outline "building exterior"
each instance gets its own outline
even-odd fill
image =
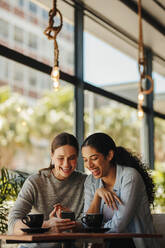
[[[51,65],[53,64],[53,41],[49,41],[43,33],[44,29],[48,26],[48,12],[29,0],[0,0],[0,43],[12,49],[46,64]],[[7,59],[2,57],[0,61],[1,72],[0,75],[0,86],[9,84],[13,91],[21,94],[31,103],[35,103],[36,99],[40,98],[45,89],[50,89],[52,84],[49,77],[42,73],[35,71],[34,69],[28,68],[18,63],[12,62]],[[74,62],[73,57],[73,26],[64,19],[63,27],[58,39],[59,43],[61,70],[69,74],[73,74],[73,66]]]

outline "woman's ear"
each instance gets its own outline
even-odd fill
[[[112,150],[110,150],[108,154],[108,157],[107,157],[109,161],[109,162],[113,159],[114,155],[114,151]]]

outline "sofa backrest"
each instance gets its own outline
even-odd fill
[[[152,214],[153,218],[153,222],[157,233],[162,234],[163,234],[163,238],[161,238],[159,239],[160,245],[161,248],[165,248],[165,214]]]

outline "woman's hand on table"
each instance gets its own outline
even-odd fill
[[[107,188],[102,187],[97,189],[95,194],[96,194],[101,198],[102,198],[107,205],[108,207],[112,208],[112,210],[116,209],[116,210],[118,209],[117,205],[117,201],[120,204],[122,204],[122,202],[118,196],[117,196],[115,192],[105,189]]]

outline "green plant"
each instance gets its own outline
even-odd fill
[[[155,212],[159,212],[160,214],[160,212],[164,213],[165,211],[165,171],[161,170],[163,171],[154,170],[156,171],[153,171],[153,179],[156,186],[155,189],[155,199],[154,203],[155,207]]]
[[[1,176],[0,177],[0,233],[5,233],[7,230],[7,221],[9,210],[11,205],[10,203],[14,201],[15,201],[22,186],[27,176],[27,174],[17,171],[11,171],[5,168],[2,168],[0,172]]]

